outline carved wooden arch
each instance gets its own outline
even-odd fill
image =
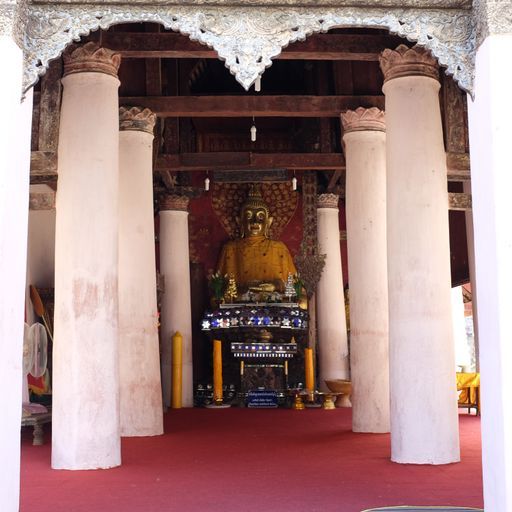
[[[173,5],[173,0],[154,0],[150,3],[138,0],[123,4],[104,2],[82,4],[75,0],[57,4],[42,0],[27,5],[20,19],[21,42],[25,52],[24,89],[31,87],[47,69],[49,61],[60,56],[68,44],[97,29],[106,29],[115,24],[133,22],[153,22],[185,35],[216,50],[220,58],[243,87],[247,90],[287,45],[305,38],[314,33],[326,32],[334,28],[357,27],[382,28],[428,48],[448,74],[452,76],[462,89],[471,92],[472,88],[476,38],[472,12],[467,6],[467,0],[433,0],[426,2],[415,0],[402,0],[400,4],[411,7],[375,7],[375,0],[319,0],[313,8],[309,0],[248,0],[249,6],[231,5],[237,0],[189,0],[190,5]],[[398,4],[396,0],[385,0],[377,4]],[[425,3],[438,7],[421,8]]]

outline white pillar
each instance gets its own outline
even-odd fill
[[[317,226],[319,254],[326,254],[325,265],[316,292],[317,307],[316,311],[318,331],[318,381],[320,389],[327,390],[324,380],[341,379],[349,379],[349,367],[345,308],[340,240],[338,200],[338,196],[334,194],[322,194],[318,196],[317,211]]]
[[[475,243],[474,232],[473,209],[465,211],[466,231],[468,256],[469,274],[471,288],[472,302],[471,306],[472,310],[473,328],[474,351],[476,371],[479,372],[479,345],[478,312],[478,298],[476,277],[475,256]],[[466,193],[471,194],[471,182],[466,181],[463,185],[463,192]]]
[[[448,222],[447,173],[438,93],[440,88],[436,61],[421,47],[408,48],[402,44],[395,50],[385,50],[381,57],[386,105],[387,143],[387,199],[389,311],[391,425],[392,460],[399,463],[440,464],[459,461],[458,416],[455,383],[455,370],[450,290],[451,286]]]
[[[192,335],[189,248],[188,215],[188,197],[171,195],[162,200],[160,206],[160,273],[164,278],[165,291],[163,295],[161,309],[161,326],[162,382],[164,404],[170,407],[171,399],[171,338],[178,331],[183,335],[182,403],[183,407],[193,407],[193,401]]]
[[[120,427],[122,436],[142,436],[159,435],[163,433],[163,419],[158,332],[158,319],[156,287],[155,232],[154,228],[152,163],[153,133],[156,117],[149,109],[120,107],[119,204],[119,364],[120,394]]]
[[[467,340],[465,320],[465,313],[462,289],[462,286],[458,286],[451,289],[452,311],[452,319],[455,354],[455,361],[456,367],[469,367],[471,363],[471,352]]]
[[[55,291],[55,329],[53,355],[52,467],[58,469],[93,469],[117,466],[121,463],[119,421],[118,310],[118,187],[119,132],[117,71],[121,56],[91,43],[82,46],[72,46],[64,55],[64,74],[58,157],[58,190],[56,208]]]
[[[387,275],[386,214],[386,140],[384,112],[376,108],[359,108],[355,111],[348,111],[341,116],[343,124],[347,172],[346,177],[346,203],[348,250],[348,263],[350,294],[350,353],[353,409],[352,420],[353,431],[382,433],[390,430],[389,403],[389,371]]]
[[[509,90],[512,79],[512,69],[509,64],[512,47],[512,34],[506,35],[492,35],[486,38],[478,50],[476,57],[475,101],[468,100],[470,128],[472,191],[473,203],[480,353],[482,420],[482,442],[484,497],[485,510],[505,512],[512,512],[512,408],[510,404],[510,370],[512,363],[511,327],[510,322],[512,307],[512,265],[512,232],[509,221],[512,217],[510,148],[512,137],[512,104],[509,99]]]
[[[21,103],[23,54],[10,35],[4,35],[0,25],[0,53],[2,57],[2,79],[0,83],[0,108],[5,120],[0,126],[0,281],[2,288],[0,299],[0,374],[5,391],[2,398],[2,420],[0,424],[0,458],[4,469],[0,473],[0,510],[7,512],[19,511],[20,467],[20,433],[22,390],[22,357],[25,291],[30,155],[30,137],[32,110],[32,91],[28,92],[25,100]]]

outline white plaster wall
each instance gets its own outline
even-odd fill
[[[477,295],[478,303],[478,327],[480,356],[482,416],[482,444],[484,499],[485,510],[492,512],[512,512],[512,408],[510,404],[510,379],[512,364],[512,350],[510,321],[512,309],[512,202],[510,196],[512,188],[512,166],[510,158],[510,150],[512,138],[512,103],[509,99],[512,80],[512,68],[509,64],[512,53],[512,35],[489,36],[479,48],[476,57],[475,102],[468,98],[470,133],[471,163]]]
[[[19,508],[20,446],[20,433],[22,390],[22,354],[25,294],[27,234],[31,118],[32,114],[32,92],[27,93],[25,101],[21,104],[22,53],[10,37],[0,35],[0,54],[2,58],[2,78],[0,82],[0,108],[4,121],[0,126],[0,281],[2,289],[0,296],[0,375],[4,390],[2,394],[2,411],[0,425],[0,459],[2,467],[0,474],[0,511],[5,512],[17,512]]]

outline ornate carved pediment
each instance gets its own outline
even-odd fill
[[[85,4],[69,3],[32,3],[25,15],[23,44],[26,51],[25,88],[33,84],[45,70],[50,60],[59,56],[70,42],[99,28],[106,29],[115,23],[132,22],[155,22],[215,49],[239,82],[248,89],[272,62],[285,46],[317,32],[325,32],[338,27],[365,27],[386,28],[392,33],[415,41],[431,50],[438,60],[464,89],[471,91],[475,42],[475,31],[471,13],[466,2],[457,3],[458,9],[453,9],[454,2],[437,0],[422,3],[418,0],[402,0],[400,8],[382,8],[383,3],[370,0],[364,2],[326,1],[325,7],[315,1],[315,7],[304,7],[304,0],[301,7],[294,7],[300,3],[278,2],[280,6],[270,7],[270,3],[262,4],[253,3],[228,7],[227,0],[223,4],[213,7],[203,3],[178,4],[153,2],[150,7],[140,3]],[[388,0],[389,5],[399,3]]]
[[[477,30],[477,40],[478,46],[484,41],[487,36],[499,34],[512,34],[512,0],[474,0],[474,13]]]
[[[308,6],[317,7],[322,6],[345,7],[405,7],[428,8],[443,8],[470,9],[472,4],[472,0],[353,0],[130,0],[130,3],[136,5],[160,5],[223,6],[266,6],[277,7],[290,6],[301,7]],[[31,0],[35,4],[89,4],[105,5],[112,4],[120,4],[119,0],[88,0],[85,2],[82,0]]]
[[[0,36],[5,35],[10,35],[12,32],[15,18],[16,10],[16,0],[4,0],[0,2]]]

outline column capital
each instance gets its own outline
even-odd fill
[[[159,203],[161,211],[183,211],[188,212],[189,197],[182,195],[176,195],[170,194],[168,195],[162,196]]]
[[[379,131],[386,132],[385,116],[385,112],[376,107],[368,108],[359,107],[355,110],[348,110],[340,115],[345,134],[357,131]]]
[[[149,133],[152,135],[154,134],[154,128],[156,121],[156,115],[150,109],[136,106],[121,106],[119,110],[120,130],[123,131],[141,131]]]
[[[394,50],[390,49],[386,49],[382,52],[379,60],[381,69],[384,75],[384,83],[395,78],[411,76],[425,76],[439,81],[439,71],[437,61],[428,50],[418,45],[410,48],[405,45],[401,44]]]
[[[328,193],[318,195],[317,202],[317,209],[323,208],[338,209],[339,196],[336,194]]]
[[[38,210],[51,210],[55,209],[55,192],[30,192],[29,197],[29,208],[31,211]]]
[[[96,42],[89,42],[83,45],[74,44],[67,48],[63,55],[64,61],[64,76],[76,73],[87,72],[94,72],[107,74],[117,78],[122,55],[109,49],[101,47]]]

